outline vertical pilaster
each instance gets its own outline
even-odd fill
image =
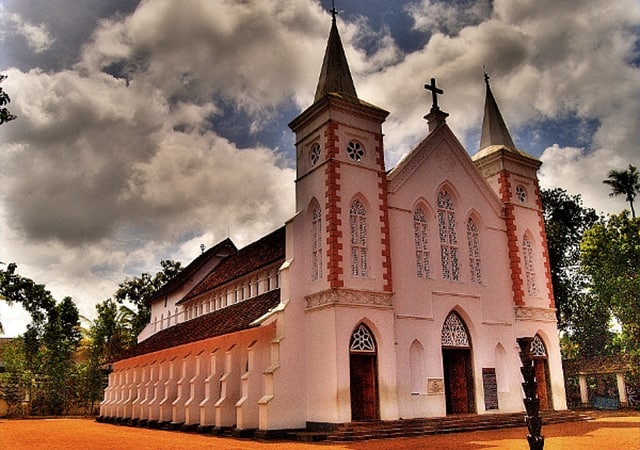
[[[512,194],[513,192],[509,177],[509,173],[505,170],[501,170],[498,177],[499,193],[500,199],[504,205],[504,209],[506,226],[511,277],[514,303],[519,306],[525,306],[522,274],[522,270],[518,240],[517,229],[513,203],[512,202]]]
[[[325,197],[326,201],[325,205],[326,217],[327,271],[329,284],[331,288],[344,287],[343,274],[342,238],[343,236],[341,214],[342,213],[340,188],[341,176],[340,171],[341,163],[334,158],[339,152],[337,131],[338,127],[337,123],[329,122],[326,127],[325,132],[325,138],[328,162],[325,167]]]

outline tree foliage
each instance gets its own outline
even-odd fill
[[[153,275],[145,272],[138,276],[132,278],[128,278],[120,284],[118,289],[114,295],[115,300],[121,304],[130,303],[136,308],[133,312],[134,316],[132,320],[132,332],[137,336],[150,321],[150,306],[148,302],[164,284],[177,275],[182,268],[180,263],[172,260],[162,260],[161,263],[162,270]]]
[[[9,95],[4,91],[2,87],[0,87],[0,125],[15,119],[17,117],[11,113],[6,106],[11,102]],[[0,83],[8,77],[5,75],[0,75]]]
[[[6,373],[0,375],[0,380],[6,388],[3,396],[12,407],[12,413],[18,413],[22,400],[30,398],[30,414],[66,414],[70,407],[86,407],[85,411],[92,412],[95,406],[102,398],[105,379],[105,364],[116,358],[136,343],[138,335],[149,321],[150,306],[148,302],[166,282],[176,275],[181,269],[180,263],[169,261],[161,261],[162,270],[154,275],[144,273],[137,277],[125,279],[119,286],[113,299],[108,299],[96,305],[97,317],[83,337],[78,309],[72,299],[68,297],[57,303],[45,286],[18,274],[16,265],[12,263],[5,269],[0,269],[0,294],[9,304],[18,303],[31,315],[32,321],[23,335],[3,351],[5,361],[9,361]]]
[[[612,191],[609,195],[612,197],[620,195],[624,195],[626,200],[629,204],[631,212],[632,218],[636,218],[634,206],[634,201],[638,193],[640,193],[640,174],[635,166],[629,164],[628,169],[623,171],[612,169],[608,174],[608,178],[602,183],[609,185]]]
[[[583,305],[589,301],[585,296],[585,290],[589,280],[580,267],[580,243],[584,233],[601,219],[593,209],[584,207],[580,195],[569,195],[564,189],[557,188],[549,190],[542,190],[541,193],[553,287],[557,312],[558,327],[563,331],[575,330],[579,327],[578,323],[583,317],[584,310]]]
[[[581,244],[582,268],[592,278],[591,292],[607,305],[622,328],[622,336],[621,343],[624,351],[638,359],[640,352],[640,218],[631,218],[626,210],[620,214],[609,216],[607,223],[597,224],[587,231]]]

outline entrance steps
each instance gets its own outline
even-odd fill
[[[336,430],[326,433],[326,440],[339,442],[402,437],[411,437],[436,434],[461,432],[526,426],[525,419],[525,412],[521,413],[473,415],[459,415],[435,418],[410,419],[387,421],[355,422],[338,425]],[[592,419],[587,415],[572,411],[550,411],[541,413],[543,424],[548,424],[588,420]],[[318,440],[318,436],[314,436],[314,440]],[[303,435],[297,438],[304,439]]]

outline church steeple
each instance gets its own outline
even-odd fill
[[[332,10],[332,25],[326,48],[321,71],[315,95],[314,101],[317,101],[327,94],[332,93],[357,98],[357,94],[355,88],[344,51],[336,23],[336,12],[334,7]]]
[[[486,95],[484,109],[484,114],[482,126],[482,131],[480,145],[480,150],[484,149],[490,146],[503,146],[512,151],[516,151],[516,147],[504,121],[490,87],[489,80],[489,75],[485,73],[484,77],[486,85]]]

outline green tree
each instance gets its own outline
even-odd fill
[[[622,328],[620,343],[623,351],[635,358],[636,363],[640,363],[640,218],[630,218],[627,211],[609,217],[606,223],[597,224],[585,233],[581,246],[582,268],[592,279],[591,292],[607,305]]]
[[[593,209],[584,207],[580,195],[570,195],[562,188],[541,191],[541,195],[549,255],[550,264],[556,307],[556,312],[559,329],[565,332],[570,332],[583,328],[585,324],[580,324],[580,320],[587,319],[583,316],[584,310],[583,305],[589,301],[586,297],[586,287],[590,281],[580,267],[580,245],[584,232],[591,227],[601,219]],[[603,317],[605,329],[608,325],[608,321]]]
[[[45,321],[48,313],[55,305],[55,300],[51,295],[44,285],[36,283],[32,280],[16,273],[17,267],[16,263],[9,263],[6,270],[0,269],[0,293],[5,299],[8,305],[15,303],[19,304],[30,314],[35,326],[41,326]]]
[[[613,169],[608,174],[608,178],[602,183],[609,185],[612,190],[610,197],[621,195],[625,195],[625,200],[629,203],[631,212],[632,218],[636,218],[634,206],[634,201],[636,196],[640,191],[640,175],[638,172],[636,167],[630,164],[628,170],[621,171]]]
[[[2,87],[0,87],[0,125],[10,121],[16,119],[15,115],[11,114],[6,106],[11,102],[9,95],[4,91]],[[0,75],[0,84],[8,77],[5,75]]]
[[[139,276],[132,278],[128,278],[120,284],[118,289],[114,295],[115,300],[121,304],[130,303],[135,307],[134,316],[132,320],[132,331],[136,337],[150,321],[150,306],[148,302],[162,286],[179,273],[182,268],[180,262],[176,262],[171,260],[162,260],[161,263],[162,270],[153,275],[145,272]]]
[[[44,408],[46,413],[59,415],[65,413],[75,398],[74,394],[77,390],[76,364],[73,357],[79,346],[81,335],[78,309],[70,297],[66,297],[49,311],[48,319],[44,331],[42,342],[44,350],[43,359],[44,393]]]
[[[8,303],[19,303],[30,313],[32,320],[22,338],[21,350],[24,372],[31,374],[32,379],[39,388],[30,394],[32,414],[63,414],[74,400],[77,389],[77,382],[76,364],[73,358],[81,338],[78,309],[69,296],[57,303],[45,286],[18,274],[16,264],[10,263],[5,270],[0,270],[0,295],[3,295]]]
[[[10,342],[3,346],[0,358],[4,361],[5,367],[5,371],[0,374],[0,385],[3,387],[0,390],[0,397],[6,401],[9,407],[8,414],[20,416],[26,412],[22,410],[22,402],[28,397],[27,394],[32,392],[34,378],[34,374],[28,369],[24,352],[24,340],[21,338],[14,338]]]

